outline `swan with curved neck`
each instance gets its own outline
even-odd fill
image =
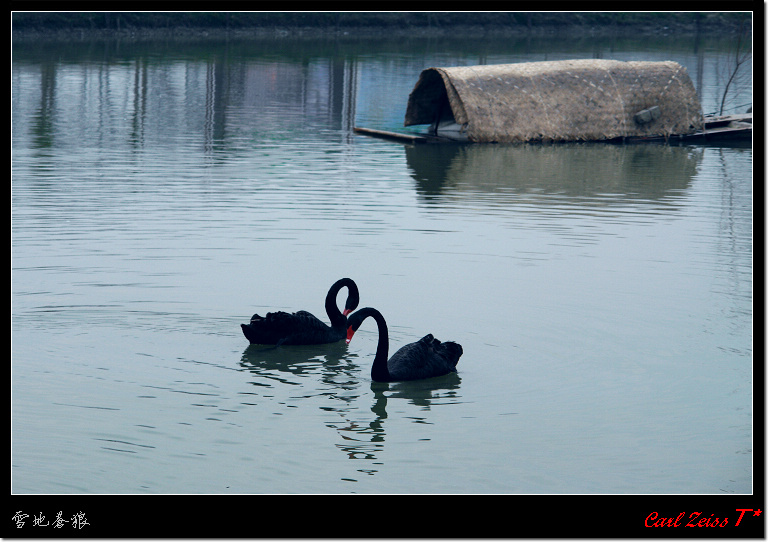
[[[290,345],[300,345],[323,344],[336,342],[346,338],[347,316],[356,309],[359,303],[359,291],[354,281],[349,278],[342,278],[334,283],[329,290],[325,300],[325,308],[330,320],[331,325],[329,326],[307,311],[300,311],[293,313],[280,311],[267,313],[265,318],[255,313],[248,324],[241,324],[242,331],[251,344]],[[337,308],[336,297],[339,291],[345,287],[349,290],[343,313]]]
[[[464,353],[460,344],[453,342],[440,342],[431,333],[416,342],[405,345],[398,350],[388,360],[388,329],[385,319],[379,311],[373,308],[368,307],[359,310],[350,316],[347,323],[347,345],[366,318],[371,317],[375,320],[378,326],[379,336],[376,353],[371,371],[371,379],[377,382],[391,382],[424,379],[456,372],[456,366],[460,357]]]

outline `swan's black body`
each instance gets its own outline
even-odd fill
[[[376,353],[370,375],[375,382],[391,382],[423,379],[448,374],[456,371],[456,366],[460,357],[464,353],[460,344],[453,342],[441,342],[429,334],[416,342],[405,345],[395,352],[392,357],[388,359],[388,329],[385,321],[380,312],[372,308],[363,308],[348,318],[347,344],[365,319],[370,316],[378,323],[379,337]]]
[[[346,337],[347,315],[357,308],[359,301],[359,294],[357,286],[352,279],[342,278],[332,285],[326,297],[325,304],[326,311],[330,319],[331,325],[329,326],[307,311],[301,311],[290,313],[280,311],[267,313],[265,317],[254,314],[249,324],[241,324],[242,331],[251,344],[298,345],[324,344],[340,341]],[[348,295],[344,312],[340,312],[336,304],[336,296],[343,287],[348,287]]]

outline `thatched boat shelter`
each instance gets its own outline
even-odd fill
[[[424,69],[409,97],[404,126],[428,124],[433,135],[474,142],[581,141],[615,140],[625,138],[690,134],[703,128],[703,117],[699,100],[687,70],[676,62],[621,61],[597,59],[588,59]]]

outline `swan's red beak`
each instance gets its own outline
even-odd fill
[[[346,316],[352,312],[352,309],[344,309],[343,314],[345,316]]]
[[[351,327],[349,327],[347,332],[346,343],[347,344],[349,344],[355,332],[355,330]]]

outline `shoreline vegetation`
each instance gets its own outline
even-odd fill
[[[119,12],[33,12],[17,11],[12,13],[12,41],[119,39],[141,40],[164,39],[219,39],[276,38],[451,37],[461,38],[497,36],[555,35],[564,34],[591,36],[607,36],[627,33],[665,35],[689,35],[714,33],[732,35],[751,31],[752,12],[437,12]]]

